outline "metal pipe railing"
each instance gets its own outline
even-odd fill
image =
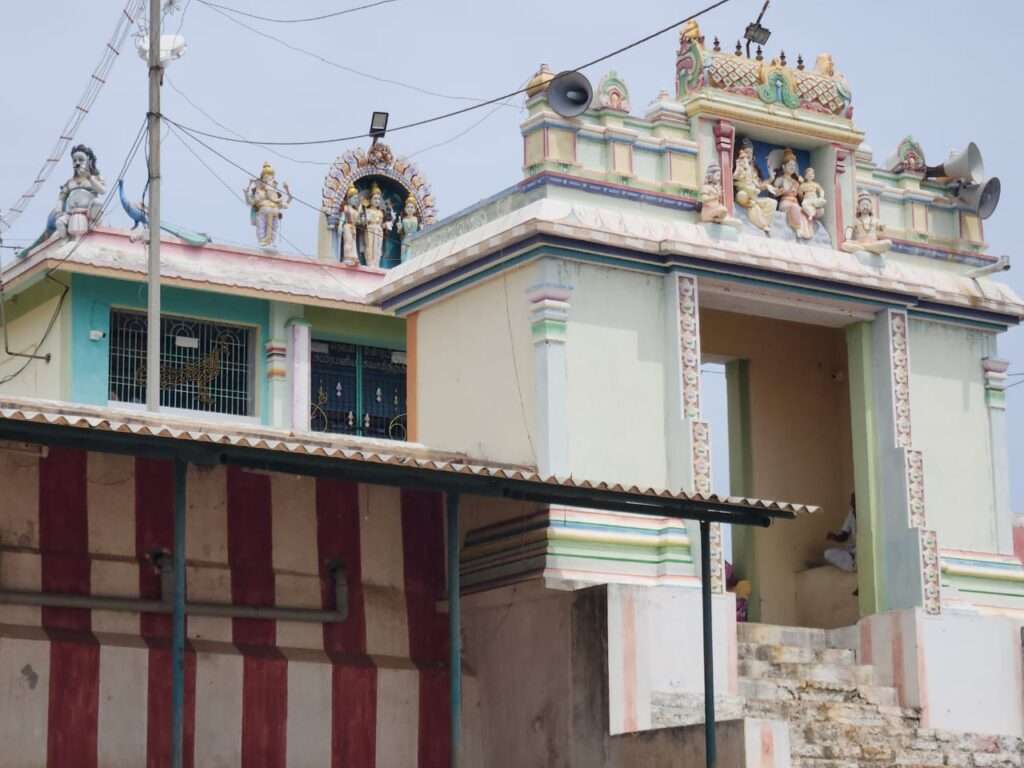
[[[185,601],[185,615],[214,617],[258,619],[316,623],[341,623],[348,618],[348,592],[345,572],[341,564],[332,564],[331,574],[334,582],[337,609],[333,610],[309,609],[292,607],[256,606],[195,602]],[[162,598],[158,600],[9,590],[0,590],[0,604],[130,612],[171,614],[173,610],[171,592],[162,586]],[[162,566],[168,558],[157,556],[156,560],[166,583],[168,572],[173,579],[173,568]]]

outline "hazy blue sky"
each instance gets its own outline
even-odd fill
[[[856,122],[880,159],[886,157],[906,133],[914,135],[932,160],[973,139],[982,148],[988,172],[1003,179],[1002,205],[985,226],[992,253],[1009,254],[1017,267],[1004,277],[1024,295],[1024,268],[1011,233],[1024,222],[1024,160],[1018,67],[1008,65],[1024,37],[1024,4],[1007,0],[968,4],[958,0],[863,0],[857,4],[826,0],[775,0],[763,23],[773,31],[768,54],[784,49],[791,61],[829,50],[853,87]],[[544,61],[556,70],[573,67],[687,15],[706,1],[516,0],[400,0],[373,9],[313,24],[249,24],[346,67],[450,96],[486,98],[518,88]],[[467,104],[358,76],[261,38],[193,0],[181,29],[190,46],[186,56],[169,68],[169,81],[228,128],[255,139],[301,139],[350,135],[365,131],[372,109],[390,110],[393,124],[413,121]],[[36,3],[6,2],[0,17],[4,34],[0,63],[5,76],[0,95],[0,208],[9,208],[33,177],[81,92],[124,1],[50,0]],[[431,181],[443,216],[514,183],[521,175],[520,100],[511,108],[488,109],[388,137],[398,154],[410,154],[457,136],[490,112],[486,121],[450,143],[415,157]],[[170,135],[164,143],[164,213],[168,220],[210,233],[219,242],[254,243],[247,210]],[[107,179],[115,176],[146,110],[146,67],[129,46],[77,138],[95,148]],[[676,34],[670,33],[586,73],[595,81],[613,67],[630,87],[634,111],[641,112],[661,88],[672,90]],[[288,156],[315,164],[288,161],[253,146],[216,144],[236,162],[255,170],[268,158],[298,196],[316,205],[327,165],[345,146],[282,149]],[[729,50],[761,6],[761,0],[734,0],[700,20],[709,42],[717,34]],[[1010,390],[1011,472],[1015,512],[1024,512],[1024,385]],[[310,16],[359,3],[313,0],[285,2],[217,1],[267,16]],[[70,163],[64,162],[38,200],[8,235],[7,242],[30,240],[37,235]],[[314,252],[317,214],[296,204],[284,221],[284,233],[304,253]],[[164,88],[164,113],[184,124],[223,133],[169,86]],[[1001,339],[1001,354],[1011,360],[1013,372],[1024,372],[1024,330],[1013,330]],[[241,173],[200,148],[196,150],[239,194],[246,181]],[[144,181],[143,163],[137,161],[127,179],[133,198],[140,194]],[[122,225],[128,220],[118,209],[108,221]],[[167,19],[172,32],[181,23],[181,13]]]

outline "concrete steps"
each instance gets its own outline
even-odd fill
[[[1014,738],[952,733],[921,728],[919,711],[899,707],[897,689],[878,684],[873,666],[857,664],[854,651],[840,647],[842,635],[824,630],[741,623],[738,627],[739,693],[745,700],[744,714],[749,717],[787,721],[790,727],[791,763],[794,768],[932,768],[936,766],[960,766],[964,768],[1024,768],[1024,741]]]

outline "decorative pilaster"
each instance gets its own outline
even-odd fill
[[[987,357],[982,360],[985,385],[985,398],[988,408],[990,441],[992,460],[994,502],[997,525],[998,550],[1000,554],[1013,554],[1013,517],[1010,506],[1009,473],[1009,463],[1007,437],[1005,394],[1009,365],[1008,361]]]
[[[287,361],[288,351],[287,343],[279,338],[272,338],[265,343],[266,376],[268,384],[267,389],[269,397],[269,416],[271,426],[280,427],[286,427],[288,422],[287,401],[285,394],[285,389],[287,385],[288,371]]]
[[[540,283],[530,288],[527,295],[532,306],[530,315],[532,336],[535,351],[537,419],[536,446],[538,472],[543,476],[569,476],[567,392],[565,346],[571,287],[559,283],[556,279]],[[549,272],[545,263],[541,270]],[[544,277],[556,278],[552,273]]]
[[[925,493],[924,458],[922,452],[913,448],[910,369],[909,324],[906,312],[891,310],[880,315],[876,322],[876,339],[886,358],[879,361],[879,394],[882,407],[879,411],[879,457],[881,477],[880,511],[885,516],[881,544],[884,550],[887,590],[886,608],[898,609],[920,606],[929,614],[941,614],[940,573],[937,534],[927,528]]]
[[[835,214],[835,247],[840,250],[845,239],[845,227],[843,213],[843,199],[841,178],[846,170],[847,150],[836,147],[836,156],[833,196],[833,206]]]
[[[305,321],[294,319],[288,322],[287,327],[289,339],[288,352],[288,365],[290,386],[291,424],[292,430],[298,432],[308,432],[310,428],[311,365],[310,325]]]
[[[722,200],[730,216],[734,215],[734,189],[732,181],[733,175],[733,157],[735,134],[735,127],[730,123],[724,120],[719,120],[714,125],[715,144],[722,175]]]
[[[694,275],[679,274],[668,278],[676,282],[674,295],[678,308],[679,400],[679,415],[686,429],[685,436],[689,443],[689,453],[684,458],[688,465],[686,475],[689,482],[681,483],[688,491],[705,496],[711,495],[710,429],[708,424],[700,419],[700,368],[701,362],[698,289],[697,279]],[[712,523],[710,531],[712,590],[719,593],[725,591],[721,525]]]

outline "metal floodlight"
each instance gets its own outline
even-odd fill
[[[753,22],[746,27],[744,34],[746,40],[755,44],[763,46],[768,40],[771,34],[770,30],[757,22]]]
[[[369,134],[374,140],[383,137],[386,133],[389,116],[389,113],[385,112],[376,111],[372,113]]]

